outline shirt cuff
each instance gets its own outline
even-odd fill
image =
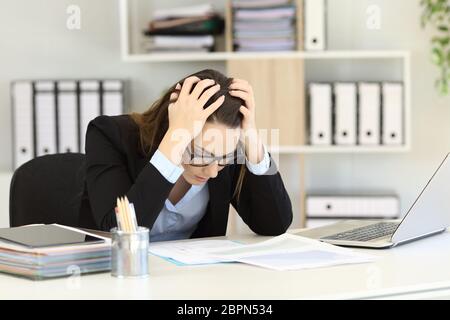
[[[173,163],[161,152],[160,152],[158,148],[151,158],[150,163],[157,168],[157,169],[169,182],[174,183],[176,182],[183,172],[185,170],[181,166],[177,166]]]
[[[254,164],[247,160],[246,158],[246,165],[249,171],[256,175],[262,175],[266,173],[269,169],[270,165],[270,157],[268,152],[266,149],[265,145],[263,145],[264,152],[264,156],[261,162]]]

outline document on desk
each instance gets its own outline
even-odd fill
[[[228,240],[191,240],[189,241],[175,241],[150,243],[149,252],[178,265],[187,265],[210,264],[225,262],[231,262],[230,260],[212,256],[208,254],[211,251],[237,248],[244,245],[237,242]]]
[[[234,248],[222,249],[208,252],[219,259],[239,262],[271,269],[283,271],[325,267],[346,264],[363,263],[372,261],[376,258],[366,254],[358,253],[353,250],[339,247],[328,244],[315,240],[289,234],[282,235],[256,244],[250,244]]]

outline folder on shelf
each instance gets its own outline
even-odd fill
[[[80,124],[80,152],[83,153],[85,152],[85,137],[87,129],[89,122],[95,118],[100,115],[100,85],[99,81],[91,80],[90,81],[86,80],[87,81],[80,81],[79,85],[80,89]]]
[[[356,83],[335,83],[334,86],[335,108],[335,125],[334,140],[337,145],[356,145],[356,128],[357,100]]]
[[[325,14],[326,6],[326,0],[304,0],[304,14],[305,50],[326,50],[326,18]]]
[[[310,117],[310,143],[313,145],[331,145],[332,141],[332,99],[331,84],[315,83],[311,83],[309,86],[309,98],[310,104],[309,109]]]
[[[57,127],[56,120],[56,110],[55,83],[52,81],[37,81],[35,84],[35,100],[36,134],[36,156],[40,156],[57,153],[56,128]]]
[[[78,113],[77,90],[77,85],[76,81],[59,81],[57,84],[58,91],[57,95],[58,111],[58,133],[59,137],[58,141],[59,145],[59,152],[63,153],[70,152],[74,153],[79,152],[78,131]]]
[[[123,85],[122,81],[116,80],[106,80],[102,82],[102,114],[105,115],[112,116],[119,115],[123,113]]]
[[[210,15],[214,13],[213,5],[210,3],[206,3],[204,4],[194,5],[178,7],[157,9],[153,10],[153,18],[156,20],[167,20],[176,18],[191,17],[197,17],[201,16]]]
[[[381,98],[380,85],[377,83],[362,83],[364,82],[358,84],[359,106],[359,118],[358,116],[359,131],[358,135],[359,139],[359,144],[364,145],[380,145],[380,126]]]
[[[382,83],[382,90],[382,143],[386,145],[401,145],[403,142],[403,85],[400,83]]]
[[[15,170],[17,168],[34,157],[34,136],[33,103],[33,84],[29,81],[20,81],[12,83],[12,104],[13,126],[14,149],[13,154],[13,164]]]
[[[308,218],[392,218],[397,218],[400,213],[398,196],[393,195],[373,195],[369,196],[355,195],[345,196],[341,195],[331,196],[324,196],[316,195],[314,196],[308,196],[306,200],[306,213]]]

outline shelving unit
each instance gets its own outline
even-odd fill
[[[408,152],[411,147],[411,95],[410,52],[401,50],[330,50],[319,52],[312,52],[302,51],[302,31],[303,18],[300,14],[297,18],[298,42],[297,51],[279,52],[231,52],[231,46],[230,34],[231,12],[229,2],[225,6],[225,14],[226,32],[224,42],[223,51],[207,53],[143,53],[133,50],[132,40],[136,35],[131,34],[131,21],[133,20],[131,3],[138,0],[120,0],[120,16],[121,56],[123,61],[129,63],[160,63],[167,62],[216,61],[223,62],[229,75],[235,77],[247,79],[252,84],[258,104],[257,123],[260,128],[283,128],[280,139],[280,145],[276,147],[268,146],[271,152],[281,154],[293,154],[298,156],[300,169],[301,192],[300,196],[302,221],[305,222],[303,176],[305,158],[310,154],[379,153],[401,153]],[[395,79],[404,83],[404,144],[397,146],[363,146],[359,145],[349,146],[314,146],[306,144],[306,99],[305,88],[308,81],[305,68],[311,63],[323,62],[338,63],[358,61],[363,63],[376,61],[389,62],[395,62],[401,71],[401,79]],[[303,0],[294,0],[299,8],[303,7]],[[348,79],[332,79],[346,82]],[[272,89],[267,91],[267,85]],[[383,79],[369,79],[374,81]],[[284,110],[282,116],[280,110]],[[367,79],[358,79],[362,81]]]
[[[125,62],[135,63],[150,62],[180,62],[203,61],[219,61],[240,60],[271,59],[406,59],[408,52],[404,51],[390,51],[378,50],[376,51],[335,51],[313,52],[298,51],[286,52],[222,52],[200,53],[161,53],[139,54],[135,54],[128,52],[122,53],[122,60]]]

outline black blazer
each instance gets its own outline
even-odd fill
[[[116,226],[114,209],[117,197],[126,195],[135,206],[138,224],[151,229],[159,214],[174,184],[165,179],[154,166],[149,162],[154,151],[148,157],[141,152],[138,127],[128,114],[119,116],[100,116],[89,123],[86,136],[86,159],[84,167],[85,176],[83,197],[80,212],[80,226],[107,231]],[[282,181],[280,174],[256,176],[246,169],[239,201],[232,197],[239,173],[240,165],[236,164],[226,167],[218,173],[218,177],[207,180],[210,198],[206,212],[193,233],[193,237],[225,236],[230,202],[247,225],[256,233],[262,235],[278,235],[284,233],[292,222],[292,209],[290,200]]]

